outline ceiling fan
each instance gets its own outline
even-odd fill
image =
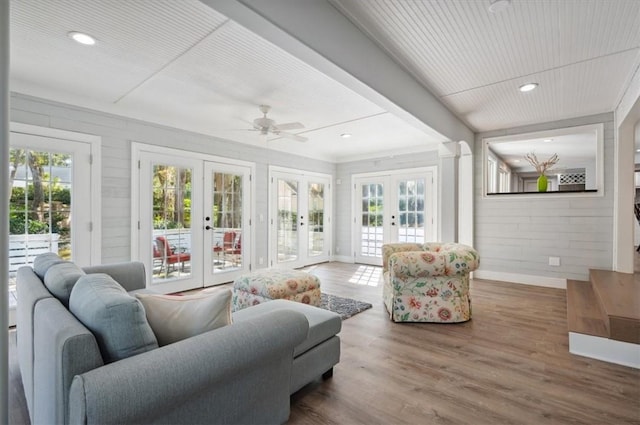
[[[260,105],[258,109],[263,113],[263,117],[257,118],[253,120],[253,127],[263,135],[267,135],[272,134],[290,139],[301,142],[306,142],[309,138],[286,132],[286,130],[292,130],[304,128],[304,125],[298,122],[278,124],[273,120],[267,117],[267,114],[271,108],[269,105]]]

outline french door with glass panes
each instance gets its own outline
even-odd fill
[[[8,251],[9,277],[9,325],[15,325],[16,290],[15,285],[17,272],[20,267],[32,264],[36,256],[43,253],[52,252],[67,260],[73,261],[84,267],[100,261],[100,230],[99,195],[92,194],[92,182],[99,181],[99,140],[93,136],[17,124],[12,124],[9,155],[5,163],[8,172],[10,193],[9,204],[9,242]],[[92,165],[91,156],[95,155],[96,161]],[[93,220],[98,221],[94,227]]]
[[[140,163],[139,182],[140,189],[138,255],[150,271],[147,286],[156,291],[170,293],[228,282],[249,269],[251,187],[250,183],[251,166],[203,160],[192,156],[182,156],[175,154],[159,153],[157,148],[151,148],[151,153],[140,149],[139,156]]]
[[[328,261],[330,257],[331,242],[330,205],[331,193],[330,176],[302,171],[270,167],[270,251],[269,266],[301,267],[312,264]]]
[[[375,265],[382,265],[382,244],[393,242],[408,242],[423,243],[434,239],[435,194],[433,177],[435,169],[431,168],[406,171],[390,174],[371,174],[360,176],[354,176],[353,190],[355,218],[354,243],[354,257],[356,262]]]

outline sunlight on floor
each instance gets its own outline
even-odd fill
[[[372,286],[378,286],[381,280],[382,274],[382,268],[374,266],[365,266],[363,265],[358,267],[356,271],[349,280],[349,283],[353,283],[361,285]]]

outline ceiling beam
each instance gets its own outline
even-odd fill
[[[342,84],[384,109],[423,131],[431,141],[466,141],[473,144],[473,132],[441,103],[437,98],[395,62],[381,49],[326,0],[200,0],[204,3]]]

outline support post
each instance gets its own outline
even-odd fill
[[[0,168],[0,219],[0,281],[5,283],[0,288],[0,329],[2,333],[0,347],[0,382],[2,386],[0,390],[0,423],[9,423],[8,416],[8,394],[9,390],[8,373],[9,362],[8,353],[8,315],[9,311],[8,280],[9,269],[8,256],[9,232],[8,225],[9,219],[8,215],[9,207],[9,177],[6,169],[9,155],[9,56],[9,0],[0,0],[0,158],[4,162]]]
[[[459,170],[460,146],[458,142],[442,142],[439,148],[439,165],[440,199],[439,206],[440,228],[440,236],[439,240],[443,242],[458,242],[458,188]]]

